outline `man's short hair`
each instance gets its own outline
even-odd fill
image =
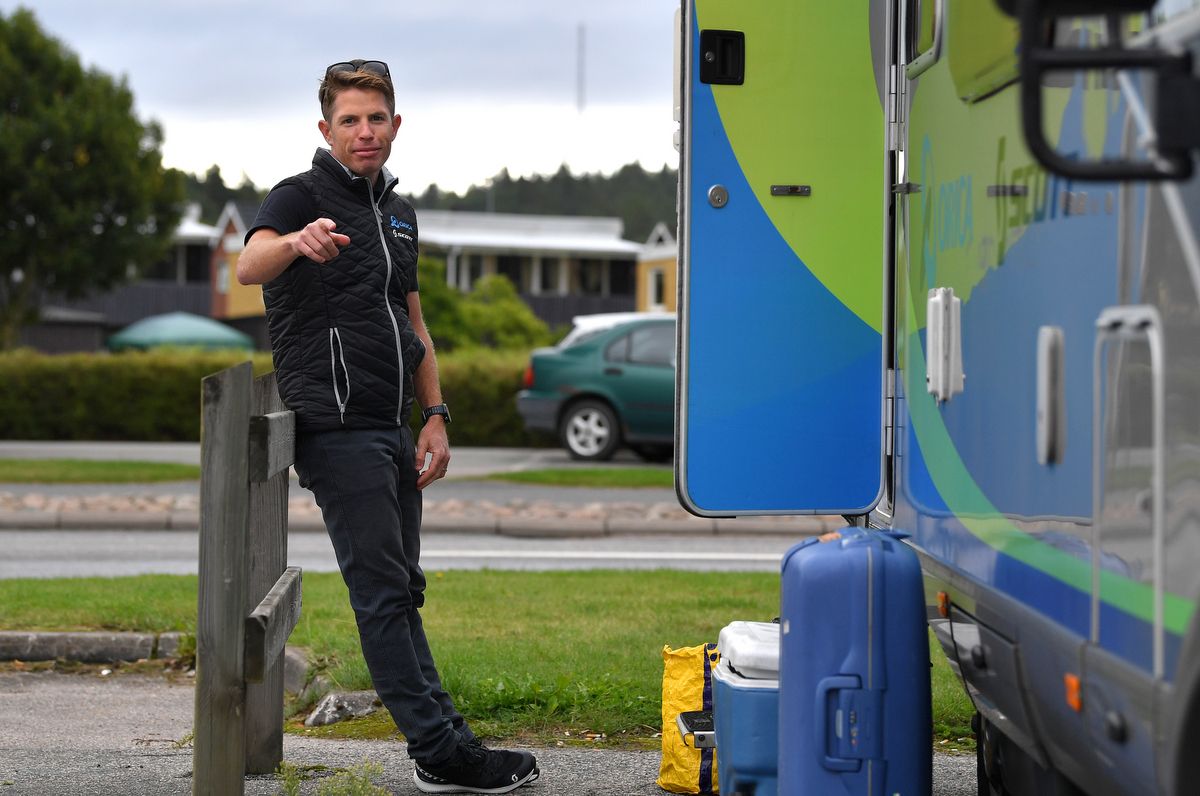
[[[328,72],[320,84],[319,97],[322,114],[326,121],[331,121],[331,116],[336,98],[345,89],[357,89],[365,91],[377,91],[382,93],[388,105],[390,114],[395,116],[395,99],[393,86],[389,79],[369,72],[361,71],[350,72],[344,71]]]

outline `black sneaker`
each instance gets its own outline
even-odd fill
[[[426,793],[469,793],[500,794],[507,793],[536,778],[538,773],[534,757],[530,753],[488,749],[482,746],[462,744],[456,749],[452,759],[441,765],[415,764],[414,782],[419,790]]]
[[[471,741],[463,742],[466,746],[480,749],[486,751],[491,751],[478,737],[472,737]],[[529,784],[537,780],[541,774],[535,763],[532,773],[523,784]]]

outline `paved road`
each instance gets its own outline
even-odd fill
[[[191,747],[177,745],[191,730],[194,693],[190,682],[172,682],[160,676],[119,675],[102,679],[94,671],[84,674],[0,673],[0,794],[27,796],[93,794],[132,796],[159,796],[191,793]],[[659,753],[569,748],[535,748],[543,775],[539,781],[516,792],[522,796],[659,796],[664,793],[654,784],[659,762]],[[382,741],[330,741],[286,735],[283,759],[297,766],[355,767],[365,759],[384,765],[385,773],[376,783],[397,794],[417,793],[411,782],[412,768],[401,743]],[[934,755],[934,796],[975,796],[974,756]],[[252,795],[279,794],[279,783],[265,778],[247,779],[245,792]],[[303,792],[312,795],[322,780],[306,782]]]
[[[778,571],[782,554],[795,542],[787,536],[690,537],[681,535],[617,536],[570,539],[529,539],[486,534],[428,534],[423,537],[422,566],[428,571],[451,569],[495,569],[550,570],[603,568],[630,569],[668,568],[707,571]],[[198,534],[190,531],[14,531],[0,531],[0,578],[34,577],[39,578],[130,575],[151,573],[192,574],[197,572]],[[311,572],[337,571],[331,544],[323,532],[289,534],[289,562]]]
[[[481,480],[460,476],[436,482],[425,490],[425,500],[436,501],[455,500],[475,502],[488,501],[502,505],[516,498],[529,503],[542,501],[570,505],[584,505],[596,502],[651,505],[667,503],[673,507],[679,504],[672,488],[593,488],[545,486]],[[21,484],[0,482],[0,492],[20,495],[33,492],[50,496],[68,496],[72,497],[169,495],[177,497],[199,495],[199,481],[172,481],[148,484],[131,483],[125,484],[92,483],[86,484]],[[292,477],[289,488],[289,498],[310,498],[311,494]]]
[[[16,441],[0,440],[0,458],[70,458],[100,460],[132,460],[181,463],[200,465],[200,443],[114,442],[97,441],[93,442]],[[604,466],[619,467],[644,465],[630,452],[622,449],[609,463],[587,463],[574,461],[561,449],[452,447],[452,471],[459,476],[479,475],[492,472],[574,466]]]
[[[603,500],[610,503],[678,504],[672,488],[622,489],[547,487],[475,480],[491,473],[554,468],[651,466],[670,471],[670,465],[646,465],[626,450],[621,452],[609,463],[586,463],[573,460],[560,449],[490,448],[459,447],[453,449],[450,477],[434,484],[426,493],[429,500],[449,500],[506,502],[517,496],[528,502],[543,501],[580,505]],[[200,452],[198,443],[48,442],[0,441],[0,459],[70,458],[100,460],[132,460],[199,464]],[[60,484],[50,485],[0,484],[0,491],[18,494],[33,491],[49,495],[77,496],[162,494],[167,495],[199,495],[199,486],[196,480],[150,484]],[[289,493],[293,498],[310,496],[309,492],[301,488],[293,475]]]

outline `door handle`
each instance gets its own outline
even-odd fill
[[[608,367],[603,370],[604,375],[618,376],[623,375],[623,371],[621,368],[613,367]]]

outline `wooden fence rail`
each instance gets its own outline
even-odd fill
[[[193,793],[218,796],[244,793],[244,775],[272,773],[282,760],[283,716],[283,648],[301,613],[301,569],[286,567],[288,472],[294,460],[294,415],[282,407],[273,373],[254,379],[249,361],[205,378],[202,382],[201,488],[198,615],[193,768]]]

